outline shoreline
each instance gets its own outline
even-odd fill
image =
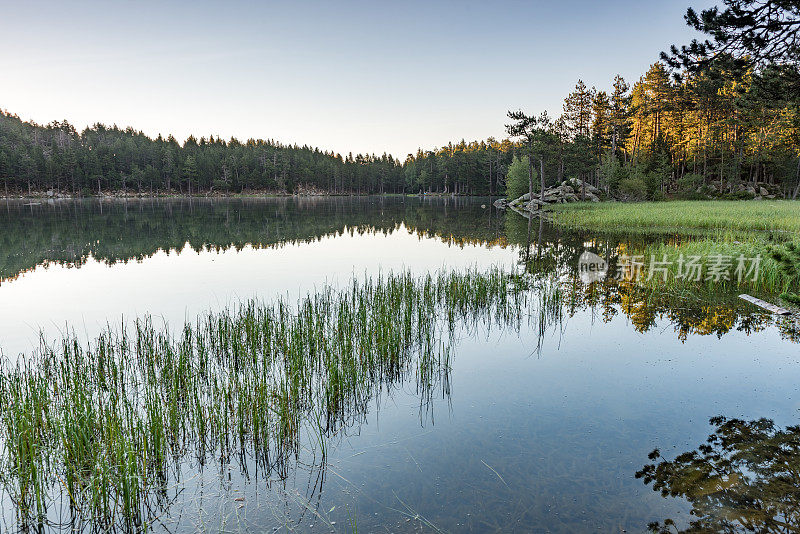
[[[334,197],[342,198],[351,197],[388,197],[449,198],[499,198],[482,195],[470,195],[447,193],[378,193],[339,193],[317,192],[282,193],[266,191],[249,191],[240,193],[207,192],[203,193],[179,193],[173,192],[167,193],[163,192],[141,193],[115,192],[87,195],[73,195],[60,193],[42,192],[33,192],[29,194],[0,194],[0,200],[24,200],[35,201],[78,200],[94,199],[101,200],[170,199],[184,199],[188,198],[207,199],[244,198],[311,198]]]

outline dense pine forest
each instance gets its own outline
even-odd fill
[[[714,39],[673,48],[632,84],[618,75],[604,88],[588,87],[581,79],[565,100],[559,117],[509,112],[508,139],[452,143],[434,150],[421,150],[401,160],[389,155],[343,155],[305,146],[287,146],[271,140],[247,140],[189,137],[182,145],[172,136],[153,139],[134,129],[98,124],[79,132],[66,121],[41,125],[24,121],[9,112],[0,112],[0,177],[6,195],[49,191],[74,195],[101,194],[105,192],[195,194],[265,192],[283,194],[302,192],[336,194],[434,193],[500,195],[536,190],[569,178],[581,178],[611,196],[634,199],[729,197],[750,199],[765,189],[787,198],[796,198],[800,189],[800,66],[797,59],[800,12],[797,2],[725,0],[726,10],[687,11],[686,22]]]

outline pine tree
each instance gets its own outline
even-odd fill
[[[612,131],[612,154],[616,155],[618,146],[624,146],[629,134],[629,119],[631,98],[629,94],[629,86],[621,75],[617,75],[614,80],[613,85],[613,90],[610,99],[610,120]]]

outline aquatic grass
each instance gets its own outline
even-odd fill
[[[167,486],[179,481],[181,460],[192,456],[202,465],[209,461],[253,460],[264,470],[285,478],[303,446],[318,443],[325,454],[325,439],[365,416],[367,408],[382,390],[413,376],[422,402],[431,399],[438,386],[448,390],[453,344],[461,333],[496,326],[518,328],[527,320],[544,321],[560,307],[557,285],[496,269],[488,271],[444,272],[417,278],[406,272],[357,280],[340,290],[327,287],[291,305],[283,299],[268,305],[253,299],[221,311],[206,313],[173,334],[167,325],[158,328],[148,316],[116,329],[110,327],[85,346],[72,333],[53,346],[42,341],[40,349],[0,368],[0,443],[0,481],[15,503],[21,526],[50,523],[48,510],[59,502],[68,502],[75,518],[105,530],[119,524],[135,531],[146,528],[153,515],[166,506]]]

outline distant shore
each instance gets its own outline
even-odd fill
[[[171,191],[134,192],[130,191],[104,191],[100,194],[96,193],[76,194],[52,191],[35,191],[28,193],[5,194],[0,190],[0,200],[66,200],[89,199],[148,199],[171,198],[281,198],[304,197],[358,197],[369,196],[392,197],[440,197],[444,198],[455,197],[487,197],[483,195],[466,195],[462,194],[427,192],[421,193],[336,193],[312,190],[302,190],[291,193],[285,192],[250,190],[239,192],[208,191],[191,193]]]

